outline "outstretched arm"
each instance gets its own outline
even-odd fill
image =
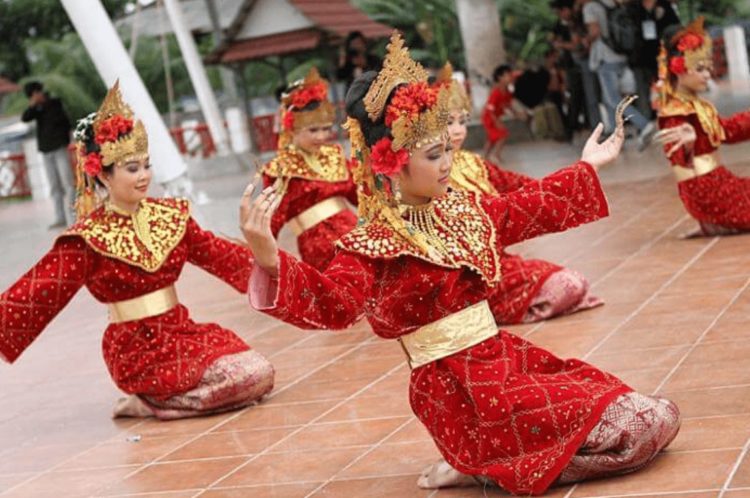
[[[301,328],[310,329],[344,329],[363,317],[366,290],[372,286],[373,265],[358,256],[340,253],[323,273],[279,250],[270,227],[271,219],[280,199],[272,186],[265,188],[255,201],[250,200],[255,185],[250,185],[243,195],[240,211],[241,227],[255,258],[256,264],[250,280],[250,302],[254,308]]]
[[[724,142],[730,144],[745,141],[750,139],[750,111],[744,111],[735,114],[728,118],[720,118],[721,125],[724,128],[726,137]]]
[[[211,232],[202,229],[191,217],[188,221],[187,232],[185,236],[189,247],[188,261],[219,278],[241,292],[247,292],[249,276],[253,266],[253,255],[249,249],[231,241],[217,236]]]
[[[0,296],[0,358],[13,363],[65,306],[85,283],[93,266],[94,253],[86,247],[85,242],[77,237],[62,237],[56,241],[52,249],[32,268]]]
[[[496,225],[499,245],[506,246],[548,233],[560,232],[608,216],[608,205],[597,174],[598,169],[612,161],[617,157],[624,141],[624,131],[620,123],[614,134],[600,144],[599,140],[603,129],[601,123],[588,140],[582,153],[581,160],[572,166],[560,170],[541,179],[529,182],[521,188],[511,193],[495,196],[487,196],[483,198],[484,207]]]

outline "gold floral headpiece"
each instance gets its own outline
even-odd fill
[[[449,97],[448,106],[450,111],[462,111],[470,114],[472,110],[472,104],[462,84],[453,78],[453,68],[450,62],[446,63],[437,74],[436,84],[445,86],[449,93]]]
[[[286,118],[285,127],[288,131],[297,131],[313,125],[321,124],[332,125],[335,120],[335,108],[328,99],[328,82],[319,75],[318,69],[312,66],[305,78],[292,84],[287,92],[282,95],[282,105],[286,115],[291,117]],[[319,102],[318,106],[311,110],[302,110],[312,102]]]
[[[96,192],[94,179],[105,166],[120,166],[130,161],[140,161],[148,157],[148,137],[144,126],[141,121],[134,121],[133,113],[130,107],[122,100],[118,80],[108,92],[98,111],[80,120],[77,125],[74,135],[77,142],[77,165],[76,169],[77,185],[76,211],[80,219],[95,209],[99,202]]]
[[[133,160],[140,161],[148,156],[148,139],[145,128],[140,120],[134,122],[133,110],[123,101],[119,87],[119,81],[117,81],[107,94],[96,114],[93,124],[94,137],[99,146],[103,165],[120,165]],[[130,127],[130,132],[126,131]]]
[[[678,32],[669,40],[669,47],[662,46],[659,58],[659,75],[661,79],[667,79],[670,72],[676,75],[683,74],[690,70],[697,70],[704,65],[711,65],[713,58],[713,49],[711,36],[704,30],[704,17],[698,17],[695,21]],[[669,51],[678,52],[669,57]]]
[[[362,100],[369,117],[373,122],[382,119],[390,131],[390,136],[386,135],[371,146],[367,145],[360,123],[350,116],[344,126],[349,132],[355,164],[353,171],[354,180],[358,187],[358,211],[361,222],[378,220],[392,227],[399,236],[408,241],[425,254],[432,254],[435,250],[422,234],[410,231],[402,217],[393,178],[408,162],[410,152],[430,142],[444,139],[447,133],[449,92],[442,88],[431,87],[428,83],[428,73],[422,66],[411,58],[400,35],[395,31],[391,37],[382,68]]]
[[[445,134],[449,116],[448,104],[449,94],[444,88],[431,87],[427,81],[429,75],[422,66],[411,58],[402,38],[395,30],[387,47],[387,52],[382,68],[362,100],[369,117],[373,122],[382,119],[390,131],[391,138],[387,137],[374,144],[371,151],[372,167],[375,172],[389,175],[398,172],[408,158],[408,153],[426,144],[442,139]]]

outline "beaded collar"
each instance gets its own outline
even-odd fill
[[[291,145],[279,151],[278,155],[265,166],[264,173],[270,177],[297,178],[334,183],[349,180],[350,176],[343,151],[339,145],[323,145],[317,155],[306,154],[298,148]]]
[[[377,219],[359,226],[339,240],[336,244],[342,249],[376,259],[391,259],[405,255],[416,257],[447,268],[469,268],[479,274],[488,285],[493,286],[500,282],[500,258],[497,250],[495,227],[480,204],[478,195],[472,192],[449,191],[446,195],[425,206],[406,208],[405,214],[407,230],[423,233],[434,250],[427,254],[405,238],[399,235],[387,222]]]
[[[109,205],[102,206],[64,232],[62,236],[80,236],[95,252],[130,264],[152,273],[160,269],[174,248],[180,243],[186,231],[188,218],[190,217],[188,200],[171,198],[157,199],[148,198],[142,201],[136,213],[128,213]]]
[[[476,154],[465,150],[456,150],[453,155],[453,160],[450,178],[451,187],[461,190],[466,190],[491,195],[497,194],[496,190],[490,182],[488,173],[484,162],[482,158]]]

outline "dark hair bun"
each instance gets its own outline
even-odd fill
[[[346,112],[348,116],[358,121],[364,136],[366,144],[371,147],[379,140],[389,135],[389,130],[384,121],[384,116],[380,116],[374,123],[369,117],[366,109],[363,100],[376,78],[378,73],[374,71],[368,71],[356,78],[350,87],[346,95],[345,102]]]

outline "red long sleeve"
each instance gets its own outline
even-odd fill
[[[746,111],[737,113],[728,118],[720,118],[721,124],[724,129],[726,136],[724,143],[730,144],[745,141],[750,139],[750,111]]]
[[[489,180],[498,193],[508,193],[519,189],[527,184],[535,182],[537,179],[522,174],[507,170],[488,161],[484,161]]]
[[[191,218],[188,222],[186,237],[189,249],[188,258],[189,262],[201,268],[224,281],[242,293],[247,292],[249,279],[254,260],[252,253],[249,249],[215,235],[211,232],[204,230]]]
[[[88,249],[84,241],[77,237],[62,237],[56,241],[52,249],[32,268],[0,296],[0,356],[13,363],[66,305],[85,283],[92,270],[94,253]]]
[[[608,216],[608,205],[595,170],[588,163],[580,162],[570,167],[562,169],[541,179],[528,183],[522,188],[508,194],[483,197],[483,206],[496,225],[500,248],[548,233],[560,232]]]
[[[365,296],[374,283],[374,261],[345,252],[339,253],[325,272],[321,273],[311,266],[297,260],[287,253],[279,251],[280,263],[278,280],[271,280],[266,272],[258,268],[253,273],[251,282],[250,301],[254,308],[303,329],[328,329],[337,330],[349,327],[363,317],[365,310]]]

